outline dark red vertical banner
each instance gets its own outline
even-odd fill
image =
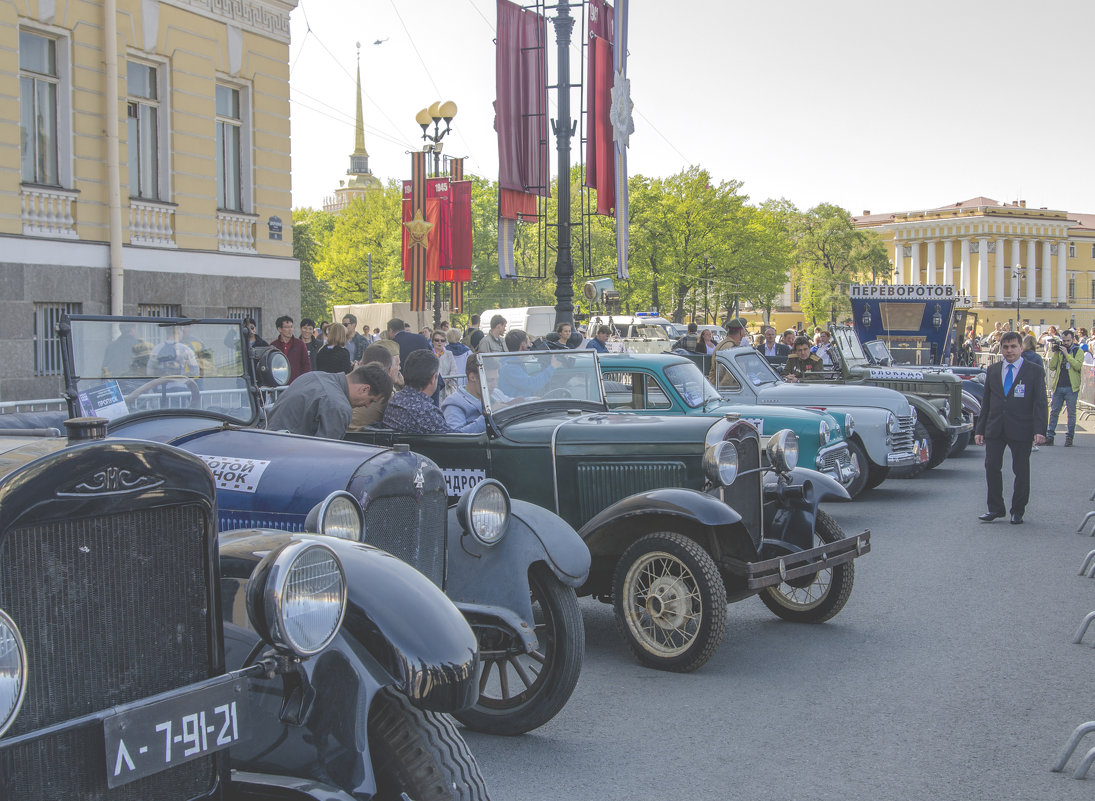
[[[596,120],[607,119],[611,101],[612,78],[608,78],[607,87],[603,86],[598,78],[598,66],[594,52],[594,37],[609,45],[610,53],[613,40],[614,9],[604,0],[589,0],[587,8],[587,24],[586,39],[587,45],[586,118],[585,185],[592,188],[600,189],[598,167],[604,147],[598,148],[599,139],[605,135],[603,129],[598,130]],[[611,139],[611,127],[607,134]],[[609,65],[613,62],[610,56]]]
[[[451,312],[459,312],[463,310],[464,300],[464,282],[456,281],[451,284],[450,303],[450,308]]]
[[[464,179],[464,158],[460,158],[454,158],[450,160],[450,178],[454,181],[459,181]]]
[[[406,224],[410,229],[410,255],[411,311],[426,311],[428,300],[426,273],[427,265],[428,233],[421,230],[426,221],[427,187],[425,153],[416,151],[412,156],[411,197],[410,196],[412,221]]]
[[[590,93],[598,96],[594,117],[588,121],[592,135],[588,141],[593,143],[596,156],[592,170],[587,163],[586,172],[587,185],[595,187],[597,194],[597,214],[614,215],[615,199],[615,160],[613,130],[610,118],[610,102],[612,85],[614,80],[613,61],[613,46],[608,40],[593,36],[589,52],[591,64],[594,74],[594,82]],[[591,177],[596,181],[589,184]]]

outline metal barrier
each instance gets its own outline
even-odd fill
[[[9,414],[37,412],[67,411],[67,402],[62,398],[54,398],[52,399],[44,399],[0,402],[0,414]]]
[[[1084,364],[1081,371],[1081,381],[1077,401],[1077,407],[1080,421],[1088,417],[1095,416],[1095,364]]]

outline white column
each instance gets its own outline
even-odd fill
[[[911,258],[910,277],[909,284],[914,285],[920,284],[920,242],[911,242],[912,249],[911,254]]]
[[[1037,252],[1036,247],[1037,241],[1030,238],[1027,242],[1027,253],[1025,265],[1026,269],[1026,287],[1024,300],[1031,302],[1036,301],[1036,274]]]
[[[1004,286],[1005,258],[1005,240],[1002,238],[996,238],[995,269],[994,279],[995,283],[995,290],[993,294],[994,300],[999,301],[1005,301]]]
[[[970,278],[970,263],[969,246],[970,240],[967,238],[961,238],[959,242],[961,260],[960,277],[960,289],[962,294],[969,294]]]
[[[937,240],[929,240],[927,243],[927,274],[925,284],[934,285],[938,283],[936,260]]]
[[[1068,296],[1067,261],[1069,244],[1067,240],[1058,241],[1057,268],[1057,303],[1068,304]]]
[[[894,273],[893,282],[897,285],[904,284],[904,242],[897,239],[895,234],[894,253]]]
[[[980,237],[978,241],[978,257],[977,302],[982,304],[988,301],[988,237]]]
[[[1016,238],[1011,240],[1011,269],[1021,265],[1021,253],[1020,240]],[[1020,285],[1018,280],[1013,280],[1012,290],[1010,300],[1014,303],[1020,296]]]
[[[953,271],[953,240],[947,239],[943,241],[943,285],[952,285],[954,280]]]
[[[1042,267],[1041,298],[1042,302],[1048,303],[1052,301],[1052,269],[1053,265],[1052,258],[1052,243],[1045,239],[1042,243]]]

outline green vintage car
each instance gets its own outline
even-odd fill
[[[613,604],[619,629],[638,660],[653,667],[680,672],[695,670],[707,661],[719,646],[726,627],[726,603],[756,594],[777,616],[794,621],[823,622],[841,611],[852,591],[855,558],[869,551],[869,530],[847,539],[837,522],[817,506],[825,498],[848,499],[847,491],[829,475],[797,466],[797,442],[793,431],[772,432],[765,449],[769,467],[763,465],[760,433],[736,412],[720,416],[665,416],[609,411],[596,352],[584,351],[483,354],[471,388],[485,387],[483,401],[461,389],[470,408],[483,404],[485,430],[481,433],[408,434],[373,428],[346,435],[350,440],[390,446],[405,443],[443,468],[452,500],[489,477],[502,482],[512,496],[556,512],[577,529],[592,553],[590,576],[577,592]]]
[[[851,453],[843,431],[854,431],[854,420],[851,414],[777,406],[736,404],[723,400],[701,371],[689,358],[675,354],[609,353],[598,356],[604,380],[608,407],[613,410],[632,411],[662,415],[700,415],[719,418],[727,413],[736,413],[757,427],[763,445],[767,444],[772,434],[783,429],[793,430],[797,437],[799,462],[829,475],[843,485],[853,498],[863,490],[866,480],[866,472]]]

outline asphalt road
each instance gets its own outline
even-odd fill
[[[1077,574],[1095,539],[1074,534],[1095,488],[1095,433],[1082,433],[1075,448],[1043,448],[1032,456],[1032,499],[1024,526],[977,521],[984,506],[983,449],[974,447],[914,481],[889,481],[854,503],[826,506],[848,533],[872,529],[872,552],[856,561],[855,587],[847,606],[835,619],[820,625],[782,623],[755,598],[730,605],[728,635],[716,656],[695,674],[679,675],[643,668],[633,660],[616,631],[610,607],[583,599],[587,649],[582,676],[570,702],[551,723],[517,739],[465,733],[496,801],[528,799],[749,799],[875,801],[882,799],[1091,799],[1095,792],[1095,768],[1088,782],[1073,780],[1071,770],[1095,740],[1090,734],[1064,774],[1049,772],[1071,730],[1095,716],[1095,627],[1081,646],[1070,642],[1083,616],[1095,608],[1095,580]]]

